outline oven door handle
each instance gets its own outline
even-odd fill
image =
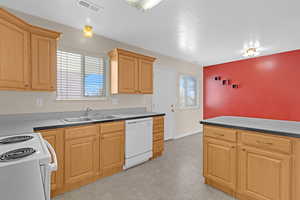
[[[49,164],[49,167],[50,171],[56,171],[58,167],[58,165],[56,153],[54,149],[48,141],[44,140],[48,149],[49,149],[50,153],[52,157],[53,162]]]

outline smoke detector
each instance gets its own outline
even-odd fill
[[[95,12],[98,12],[104,8],[102,7],[101,6],[94,3],[88,0],[78,0],[78,5],[81,7],[83,7],[91,10]]]

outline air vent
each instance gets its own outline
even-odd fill
[[[96,4],[91,2],[92,1],[84,0],[78,0],[78,5],[82,7],[87,8],[95,12],[99,12],[100,9],[102,9],[104,8]]]

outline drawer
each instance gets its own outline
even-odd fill
[[[153,142],[153,151],[154,153],[161,152],[164,150],[164,141],[162,140],[157,141]]]
[[[65,130],[65,137],[67,140],[70,139],[80,138],[84,137],[93,136],[98,136],[99,130],[99,126],[97,125],[92,125],[88,126],[82,126],[67,128]]]
[[[112,132],[117,132],[122,131],[126,128],[125,127],[124,121],[119,121],[121,122],[114,122],[102,123],[100,126],[101,134],[111,133]]]
[[[291,140],[279,137],[264,134],[248,131],[242,131],[240,132],[241,136],[240,137],[243,144],[254,146],[261,148],[278,151],[281,152],[289,154],[292,152],[292,145]]]
[[[153,135],[153,141],[162,140],[164,140],[164,133],[162,132],[154,132]]]
[[[204,136],[220,139],[226,140],[234,142],[237,140],[237,131],[233,129],[220,127],[214,126],[209,126],[205,125],[203,129],[204,129]]]
[[[163,127],[164,123],[164,117],[162,116],[158,117],[153,117],[153,126],[161,126],[162,125]]]

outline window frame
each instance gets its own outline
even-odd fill
[[[199,78],[196,77],[196,76],[188,74],[180,74],[179,77],[179,84],[178,82],[179,86],[179,109],[184,110],[195,109],[199,109],[200,107],[200,87]],[[195,93],[196,91],[196,105],[192,106],[183,105],[182,101],[181,100],[182,96],[181,98],[181,87],[180,83],[181,79],[185,79],[183,78],[193,78],[196,82]]]
[[[107,55],[103,54],[92,53],[79,51],[75,50],[65,49],[57,49],[57,51],[62,51],[70,53],[80,54],[82,58],[81,61],[81,66],[82,82],[81,87],[82,93],[83,95],[79,98],[59,98],[56,90],[56,101],[99,101],[107,100],[109,97],[108,78],[109,74],[108,70],[109,70],[108,64],[109,66],[109,58]],[[104,74],[104,83],[103,81],[104,87],[104,96],[85,96],[85,84],[84,86],[85,78],[85,63],[84,65],[85,60],[85,56],[86,56],[101,58],[103,59],[104,70],[103,68]],[[57,62],[56,70],[58,70],[58,64]]]

